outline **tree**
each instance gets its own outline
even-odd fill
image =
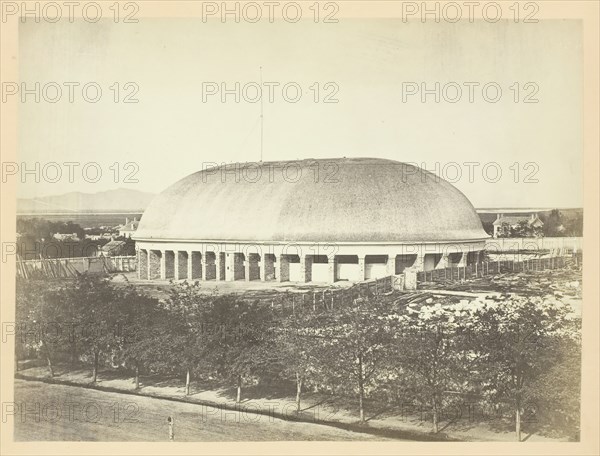
[[[560,354],[560,341],[574,332],[574,321],[570,316],[571,308],[556,301],[547,299],[527,297],[514,297],[506,302],[488,302],[478,310],[477,329],[474,333],[475,349],[481,353],[484,361],[480,366],[485,379],[484,390],[488,398],[496,403],[507,401],[512,405],[515,421],[515,432],[517,441],[521,441],[522,418],[526,405],[543,393],[532,389],[536,383],[555,363]]]
[[[42,256],[46,258],[57,258],[94,256],[102,242],[85,239],[85,230],[78,224],[71,222],[53,222],[48,220],[36,218],[28,219],[19,219],[17,221],[17,231],[20,235],[17,245],[17,252],[20,257],[24,259],[36,259]],[[66,234],[76,234],[78,240],[58,240],[52,236],[57,233]]]
[[[159,329],[156,343],[158,347],[157,359],[164,369],[178,371],[183,367],[186,377],[185,389],[186,395],[190,395],[192,373],[202,365],[206,369],[207,352],[208,348],[204,342],[207,335],[206,314],[215,295],[203,294],[198,281],[192,283],[185,281],[178,284],[172,284],[169,296],[165,306],[168,315]]]
[[[169,317],[165,310],[159,306],[158,300],[141,294],[133,286],[128,286],[123,295],[121,310],[123,316],[122,347],[122,356],[126,365],[131,365],[135,372],[135,388],[140,389],[140,370],[146,366],[151,366],[155,361],[159,351],[159,347],[164,343],[164,338],[160,336],[165,334],[165,325]]]
[[[387,342],[390,336],[390,330],[386,304],[378,296],[369,296],[345,303],[333,312],[324,312],[315,316],[312,323],[315,336],[320,339],[321,347],[317,354],[319,363],[318,367],[329,380],[333,384],[347,387],[354,391],[358,399],[359,423],[365,423],[365,401],[368,391],[373,388],[376,375],[383,367],[388,354],[387,350]]]
[[[468,307],[445,300],[440,300],[434,304],[420,307],[410,306],[406,312],[396,318],[393,357],[396,365],[397,378],[401,385],[413,392],[418,401],[430,408],[432,415],[432,429],[435,434],[439,431],[440,416],[443,406],[444,393],[448,391],[462,392],[466,378],[472,367],[474,355],[467,347],[465,334],[470,326],[471,312]]]
[[[211,300],[204,316],[206,325],[213,330],[205,332],[203,339],[203,344],[205,348],[205,361],[214,368],[217,374],[223,378],[235,382],[236,386],[236,402],[240,403],[244,379],[260,373],[275,362],[275,352],[271,329],[274,316],[271,308],[256,302],[250,303],[241,299],[236,295],[222,295]]]
[[[17,353],[26,351],[33,350],[45,359],[50,377],[54,376],[53,355],[63,344],[65,340],[64,324],[68,318],[67,309],[62,308],[62,302],[55,283],[48,279],[27,280],[19,278],[16,283],[16,316],[17,336],[15,349]]]
[[[583,236],[583,213],[578,211],[565,221],[565,235],[570,236],[579,237]]]
[[[83,274],[61,291],[65,299],[70,301],[70,306],[75,314],[73,318],[76,333],[75,337],[79,342],[83,352],[92,356],[92,384],[97,381],[98,372],[101,355],[107,355],[113,351],[120,349],[122,341],[121,331],[123,324],[123,318],[121,305],[124,300],[122,291],[116,289],[110,284],[109,277]]]
[[[293,379],[296,384],[296,412],[299,413],[301,409],[301,400],[303,387],[308,376],[313,375],[317,372],[317,360],[319,356],[318,352],[322,344],[319,338],[314,337],[314,332],[311,328],[311,321],[314,314],[312,310],[299,307],[295,312],[281,319],[277,328],[274,332],[278,362],[280,366],[280,375],[286,379]]]
[[[573,331],[565,332],[557,341],[556,357],[551,364],[540,375],[533,379],[529,389],[529,393],[533,402],[537,405],[537,412],[540,418],[538,422],[545,431],[555,435],[566,436],[573,440],[577,440],[580,428],[580,401],[581,379],[581,344],[579,328],[579,322],[573,321]]]
[[[544,224],[543,228],[545,236],[550,237],[564,236],[565,229],[563,219],[562,213],[557,209],[553,209],[548,215],[544,217]]]

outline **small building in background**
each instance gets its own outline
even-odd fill
[[[118,227],[119,236],[131,238],[138,228],[139,222],[135,216],[132,220],[126,218],[125,224]]]
[[[99,256],[120,256],[124,254],[126,249],[126,241],[111,240],[101,248]]]
[[[108,239],[111,239],[114,235],[110,233],[103,233],[101,234],[86,234],[85,238],[89,240],[96,241]]]
[[[78,233],[53,233],[53,238],[60,241],[72,241],[76,242],[80,240],[77,234]]]
[[[533,213],[529,215],[511,215],[497,214],[497,218],[493,223],[493,237],[510,237],[512,233],[523,229],[532,237],[540,233],[544,224],[537,214]]]

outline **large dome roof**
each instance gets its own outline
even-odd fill
[[[451,184],[426,171],[396,161],[370,158],[345,158],[261,163],[225,165],[226,169],[216,168],[194,173],[177,182],[155,197],[143,215],[134,238],[140,240],[184,240],[358,242],[423,242],[476,240],[488,237],[483,230],[479,217],[468,199]]]

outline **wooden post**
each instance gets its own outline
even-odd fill
[[[174,441],[174,418],[170,416],[168,416],[167,419],[168,427],[168,431],[169,441]]]
[[[186,372],[186,379],[185,394],[188,395],[190,394],[190,369],[188,368]]]

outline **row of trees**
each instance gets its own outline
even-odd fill
[[[74,234],[80,239],[84,239],[85,235],[85,230],[77,223],[70,221],[65,222],[59,221],[53,221],[41,218],[26,218],[18,217],[17,219],[16,232],[23,236],[31,237],[36,240],[51,239],[55,233],[68,234]]]
[[[572,236],[579,237],[583,236],[583,210],[574,210],[564,213],[556,208],[547,213],[540,213],[539,216],[544,224],[543,230],[544,236],[551,237]]]
[[[46,281],[19,282],[17,291],[18,357],[34,354],[45,358],[52,376],[54,359],[89,362],[94,383],[102,364],[125,366],[135,372],[135,384],[139,387],[140,375],[157,374],[185,378],[186,391],[189,395],[191,380],[216,379],[236,387],[238,403],[242,398],[244,384],[284,380],[295,384],[297,411],[301,410],[303,392],[310,389],[353,398],[361,424],[366,422],[369,407],[407,404],[426,410],[436,433],[444,411],[471,396],[493,408],[501,405],[510,407],[519,441],[523,413],[535,411],[536,425],[574,434],[579,424],[579,320],[570,318],[567,306],[537,298],[514,298],[499,302],[477,301],[462,305],[445,300],[402,308],[389,297],[369,295],[343,304],[334,311],[315,311],[311,308],[296,307],[293,312],[279,312],[266,305],[244,299],[241,295],[206,294],[197,283],[174,284],[165,302],[141,294],[132,286],[115,287],[106,279],[83,276],[65,286]]]

